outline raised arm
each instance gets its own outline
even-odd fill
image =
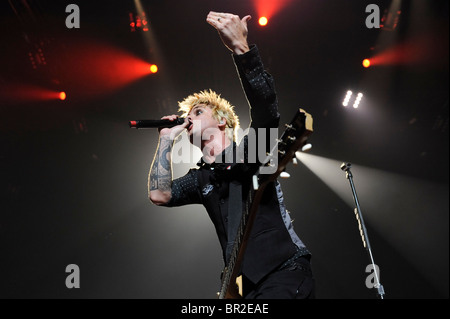
[[[241,19],[236,15],[228,13],[210,12],[207,17],[207,22],[217,30],[223,43],[229,50],[233,52],[233,58],[246,96],[250,106],[251,123],[251,127],[256,128],[278,128],[280,116],[278,112],[278,104],[273,77],[267,72],[266,72],[256,45],[249,45],[247,40],[248,32],[247,22],[252,18],[249,14]]]

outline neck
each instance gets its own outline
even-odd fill
[[[227,147],[231,145],[231,141],[227,138],[225,134],[221,134],[218,136],[213,136],[208,140],[206,140],[202,141],[202,146],[203,160],[208,163],[213,163],[215,160],[216,156],[217,156],[223,152]]]

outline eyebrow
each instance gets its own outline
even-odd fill
[[[197,109],[200,108],[204,109],[206,107],[202,105],[197,105],[195,106],[190,110],[189,114],[193,112]]]

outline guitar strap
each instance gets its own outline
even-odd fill
[[[233,180],[229,184],[229,191],[228,214],[228,241],[226,251],[226,261],[228,265],[229,260],[234,244],[239,226],[241,221],[242,215],[242,185],[239,181]]]

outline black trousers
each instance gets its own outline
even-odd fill
[[[243,293],[245,299],[315,299],[315,283],[309,258],[302,256],[274,271],[262,279],[259,283],[255,284],[252,283],[244,277],[243,280]]]

